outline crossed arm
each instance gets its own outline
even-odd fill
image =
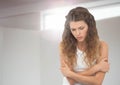
[[[63,75],[67,78],[70,84],[71,85],[72,85],[77,82],[82,83],[86,85],[102,85],[102,82],[104,78],[105,74],[109,69],[109,65],[108,62],[106,62],[108,59],[108,48],[106,43],[102,42],[101,41],[102,45],[101,54],[101,59],[97,62],[99,63],[90,68],[82,72],[77,72],[77,73],[73,71],[68,67],[67,63],[64,62],[64,58],[62,57],[65,57],[61,54],[60,53],[61,59],[61,71]]]
[[[102,81],[104,77],[105,71],[106,73],[109,69],[109,64],[105,61],[108,59],[104,58],[105,59],[102,59],[100,63],[95,65],[92,67],[84,71],[80,72],[74,72],[74,71],[69,73],[69,71],[68,72],[66,68],[66,71],[67,74],[64,75],[69,75],[67,77],[68,82],[69,80],[70,85],[74,85],[74,83],[78,82],[83,83],[87,85],[101,85]],[[64,64],[65,66],[66,67],[69,69],[71,69],[66,66],[68,65],[66,65]],[[64,72],[62,73],[64,74]]]

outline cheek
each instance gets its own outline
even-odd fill
[[[71,31],[72,35],[75,37],[76,34],[74,34],[76,33]]]
[[[87,34],[87,30],[84,30],[83,34],[86,38]]]
[[[72,35],[75,36],[75,33],[71,31]]]

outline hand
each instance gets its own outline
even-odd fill
[[[69,77],[69,75],[71,71],[67,64],[63,61],[63,65],[61,67],[61,71],[64,76]]]
[[[98,65],[99,69],[99,71],[106,72],[110,71],[109,70],[109,67],[108,58],[103,58]]]

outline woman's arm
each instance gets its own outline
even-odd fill
[[[77,82],[82,83],[86,85],[102,85],[103,80],[105,75],[106,74],[102,72],[98,72],[95,76],[87,76],[79,75],[74,72],[72,72],[72,71],[68,73],[68,77],[69,77],[76,81]]]
[[[66,76],[76,81],[84,84],[93,85],[101,85],[105,75],[105,72],[100,72],[100,71],[96,73],[97,74],[93,76],[89,76],[81,75],[79,73],[79,75],[76,73],[70,70],[68,66],[64,63],[65,64],[65,68],[61,68],[61,70],[64,76]],[[106,43],[105,42],[101,42],[102,47],[101,50],[101,59],[106,57],[107,59],[108,57],[108,47]],[[100,62],[99,60],[98,63]]]
[[[82,75],[91,76],[89,75],[94,75],[98,72],[100,71],[103,72],[107,72],[109,70],[109,66],[108,62],[105,62],[109,59],[108,58],[104,58],[100,61],[101,62],[97,64],[88,69],[84,70],[86,71],[77,72],[78,74]]]
[[[78,72],[76,72],[78,73],[76,74],[89,76],[92,75],[90,76],[94,75],[96,75],[94,74],[100,71],[103,72],[107,72],[109,69],[109,64],[106,62],[107,58],[105,58],[101,60],[99,64],[97,64],[90,68],[85,70],[86,71]],[[70,85],[74,85],[72,84],[76,83],[78,82],[68,77],[67,78],[68,82],[69,80]]]
[[[65,60],[65,56],[62,52],[62,48],[60,43],[59,48],[60,61],[61,66],[59,67],[64,68],[65,67],[65,63],[68,64],[65,62],[66,58]],[[75,81],[72,79],[68,77],[65,78],[68,80],[68,81],[70,85],[74,85]],[[71,69],[70,66],[69,68]]]
[[[106,43],[102,41],[101,40],[102,49],[101,47],[100,53],[101,55],[98,61],[97,60],[97,64],[90,68],[84,71],[80,72],[77,73],[83,75],[89,75],[87,76],[92,75],[93,75],[97,72],[101,71],[102,72],[107,72],[109,69],[108,56],[108,47]]]
[[[78,72],[76,73],[80,75],[90,76],[94,75],[98,72],[100,71],[103,72],[107,72],[109,69],[109,65],[107,61],[106,63],[107,59],[108,58],[104,58],[99,62],[101,63],[97,64],[90,68],[85,70],[86,71]],[[70,84],[72,85],[78,81],[75,81],[75,80],[68,78],[70,77],[67,77],[69,81],[70,82],[72,82]]]

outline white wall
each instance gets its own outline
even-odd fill
[[[1,71],[2,69],[1,68],[1,63],[2,65],[1,60],[2,62],[1,58],[2,56],[2,52],[3,40],[3,31],[1,26],[0,29],[0,85],[1,85],[1,80],[2,82],[1,78],[2,79],[1,75]]]
[[[41,43],[41,54],[40,58],[41,62],[40,60],[41,66],[41,80],[40,78],[41,82],[41,85],[62,85],[62,81],[60,69],[59,57],[58,48],[59,39],[58,39],[60,35],[57,35],[60,33],[53,31],[48,30],[46,31],[41,31],[41,41],[40,39]]]
[[[54,39],[59,37],[58,36],[55,32],[55,35],[53,35],[53,31],[42,31],[40,32],[20,29],[4,28],[3,33],[2,31],[3,37],[3,45],[0,46],[2,46],[3,56],[1,56],[1,70],[2,76],[1,74],[2,80],[0,85],[49,85],[57,85],[62,83],[61,74],[59,68],[59,62],[58,45],[59,39]],[[54,36],[51,36],[52,35]],[[45,38],[46,37],[48,38]]]
[[[103,20],[97,22],[98,31],[101,39],[106,41],[108,43],[109,49],[109,58],[110,66],[110,70],[106,75],[104,82],[104,84],[102,85],[120,85],[120,79],[119,81],[120,72],[119,74],[120,70],[120,67],[119,69],[120,61],[119,63],[120,59],[120,51],[119,53],[120,49],[120,37],[119,39],[120,35],[120,17],[115,17],[117,18],[114,18]]]
[[[0,85],[62,85],[62,74],[60,73],[59,66],[59,62],[58,45],[61,34],[59,34],[59,36],[57,31],[54,36],[52,31],[41,31],[39,36],[39,32],[35,31],[31,31],[28,29],[38,30],[40,21],[39,22],[40,17],[39,13],[40,9],[53,8],[47,5],[50,3],[44,3],[39,2],[41,3],[33,3],[31,6],[30,4],[26,5],[19,6],[11,8],[8,8],[1,10],[0,15],[0,26],[5,26],[5,28],[4,29],[0,28]],[[119,63],[120,57],[119,59],[120,53],[119,55],[120,45],[120,37],[119,39],[120,34],[120,30],[119,26],[120,22],[120,17],[109,19],[98,21],[97,22],[98,31],[100,35],[100,38],[104,40],[108,43],[109,47],[109,56],[111,68],[109,72],[107,74],[103,85],[120,85],[120,82],[118,77],[120,76],[119,72],[120,70],[119,66],[120,62]],[[94,6],[105,5],[113,2],[115,1],[104,1],[108,3],[103,3],[103,0],[101,5],[100,3],[96,4],[94,2]],[[50,2],[54,4],[53,7],[55,7],[55,3]],[[23,30],[23,29],[27,29],[28,30]],[[16,28],[21,28],[19,29]]]
[[[2,64],[1,68],[2,74],[2,80],[1,85],[40,85],[40,43],[39,34],[38,32],[34,32],[29,30],[12,29],[11,28],[9,29],[4,29],[3,38],[4,39],[3,42],[3,56],[1,58]]]

